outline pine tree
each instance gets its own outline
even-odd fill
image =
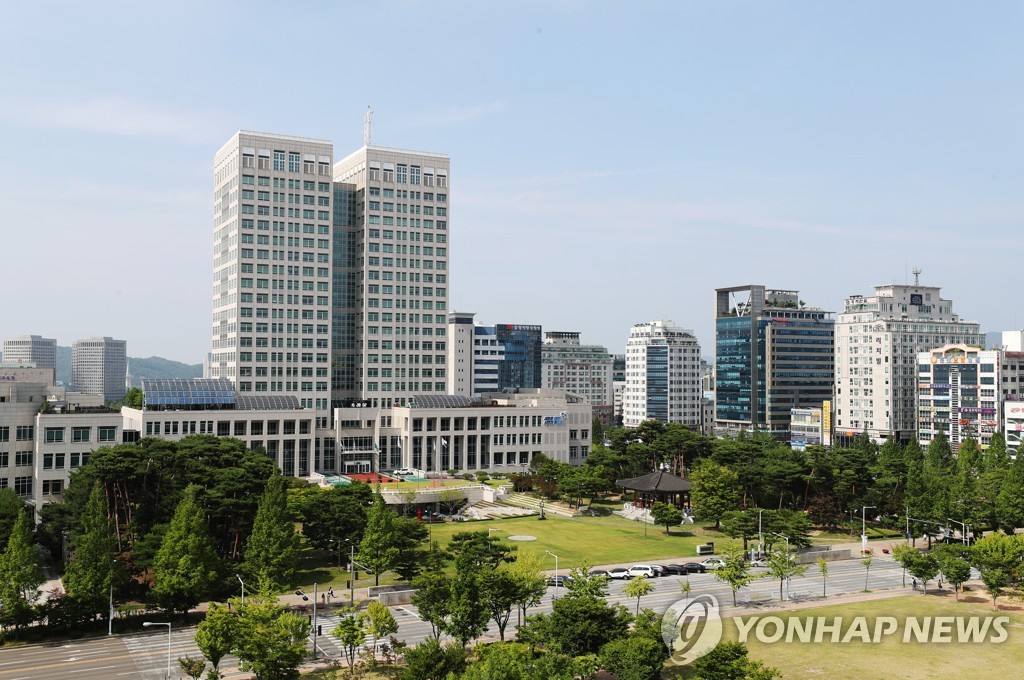
[[[151,592],[154,601],[163,608],[171,612],[186,612],[201,602],[217,579],[219,563],[205,521],[204,512],[197,502],[196,497],[199,486],[190,486],[184,492],[154,562],[155,582]]]
[[[397,541],[395,525],[395,514],[384,502],[382,495],[377,494],[373,506],[368,514],[367,522],[359,548],[358,559],[368,568],[372,570],[375,576],[375,585],[379,585],[380,574],[392,568],[399,556],[400,550],[397,546]]]
[[[97,482],[91,490],[82,518],[82,533],[73,540],[73,552],[64,577],[64,584],[69,598],[86,614],[93,616],[107,610],[109,593],[114,575],[115,545],[112,529],[108,516],[104,488]]]
[[[289,585],[294,575],[299,546],[299,537],[294,530],[294,520],[288,511],[285,478],[279,474],[275,474],[268,481],[260,501],[245,555],[245,570],[251,580],[266,579],[278,588]]]
[[[23,509],[19,514],[0,560],[0,624],[13,626],[17,629],[29,622],[32,617],[32,608],[39,593],[38,588],[45,580],[40,564],[39,555],[33,541],[29,511]]]

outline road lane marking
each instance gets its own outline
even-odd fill
[[[71,670],[67,673],[77,673],[95,671],[109,669],[118,667],[113,665],[111,666],[107,666],[91,668],[83,669]]]

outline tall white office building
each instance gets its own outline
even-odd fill
[[[24,335],[3,339],[3,362],[10,365],[23,364],[33,364],[38,368],[56,368],[56,340],[35,335]]]
[[[242,131],[234,135],[215,155],[214,182],[212,345],[209,376],[230,379],[241,395],[295,396],[303,407],[316,409],[318,428],[327,428],[331,396],[330,377],[333,192],[332,178],[333,146],[329,141]]]
[[[335,322],[337,326],[333,360],[336,375],[334,397],[336,405],[354,399],[381,408],[406,405],[414,395],[446,392],[446,340],[449,288],[449,159],[447,155],[366,145],[335,164],[334,177],[339,194],[339,226],[335,234]]]
[[[118,401],[123,399],[127,392],[126,380],[127,370],[126,341],[113,339],[109,337],[94,337],[73,342],[72,350],[72,382],[75,392],[103,396],[104,401]]]
[[[835,356],[834,437],[841,443],[865,432],[879,444],[891,436],[904,443],[917,435],[918,424],[918,362],[918,353],[951,344],[984,346],[978,323],[963,320],[953,312],[953,301],[940,297],[940,287],[919,285],[915,272],[915,284],[875,286],[874,296],[853,295],[847,299],[835,325]]]
[[[692,330],[682,329],[669,319],[633,325],[626,347],[626,383],[623,398],[623,424],[628,427],[635,427],[645,420],[654,419],[664,422],[679,422],[695,428],[700,428],[702,416],[701,363],[700,346]]]

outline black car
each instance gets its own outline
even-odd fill
[[[684,575],[688,572],[683,564],[669,564],[664,566],[665,571],[666,575]]]
[[[682,565],[686,572],[687,573],[707,573],[707,568],[704,564],[693,562]]]
[[[559,575],[560,576],[550,576],[547,581],[547,586],[558,587],[565,587],[573,580],[572,577]]]

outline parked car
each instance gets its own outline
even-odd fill
[[[593,569],[588,573],[588,577],[610,577],[609,571],[601,569]]]
[[[649,578],[654,578],[656,575],[655,570],[649,565],[634,565],[628,569],[629,578],[633,578],[643,576]]]
[[[573,580],[571,576],[561,575],[556,576],[550,576],[547,580],[547,585],[554,587],[565,587]]]
[[[769,560],[766,558],[760,558],[750,561],[749,565],[750,567],[765,568],[769,567]]]
[[[687,574],[692,573],[706,573],[708,568],[704,564],[695,562],[686,563],[681,565]]]
[[[394,471],[393,474],[396,476],[411,476],[415,473],[413,470],[406,468],[402,468]]]
[[[657,577],[667,576],[668,574],[667,568],[664,565],[655,564],[650,566],[654,570],[656,578]]]
[[[711,557],[704,560],[700,563],[707,569],[717,569],[725,565],[725,561],[723,559],[715,557]]]
[[[622,579],[620,580],[630,579],[629,570],[625,568],[613,568],[608,571],[609,578],[614,579]]]

